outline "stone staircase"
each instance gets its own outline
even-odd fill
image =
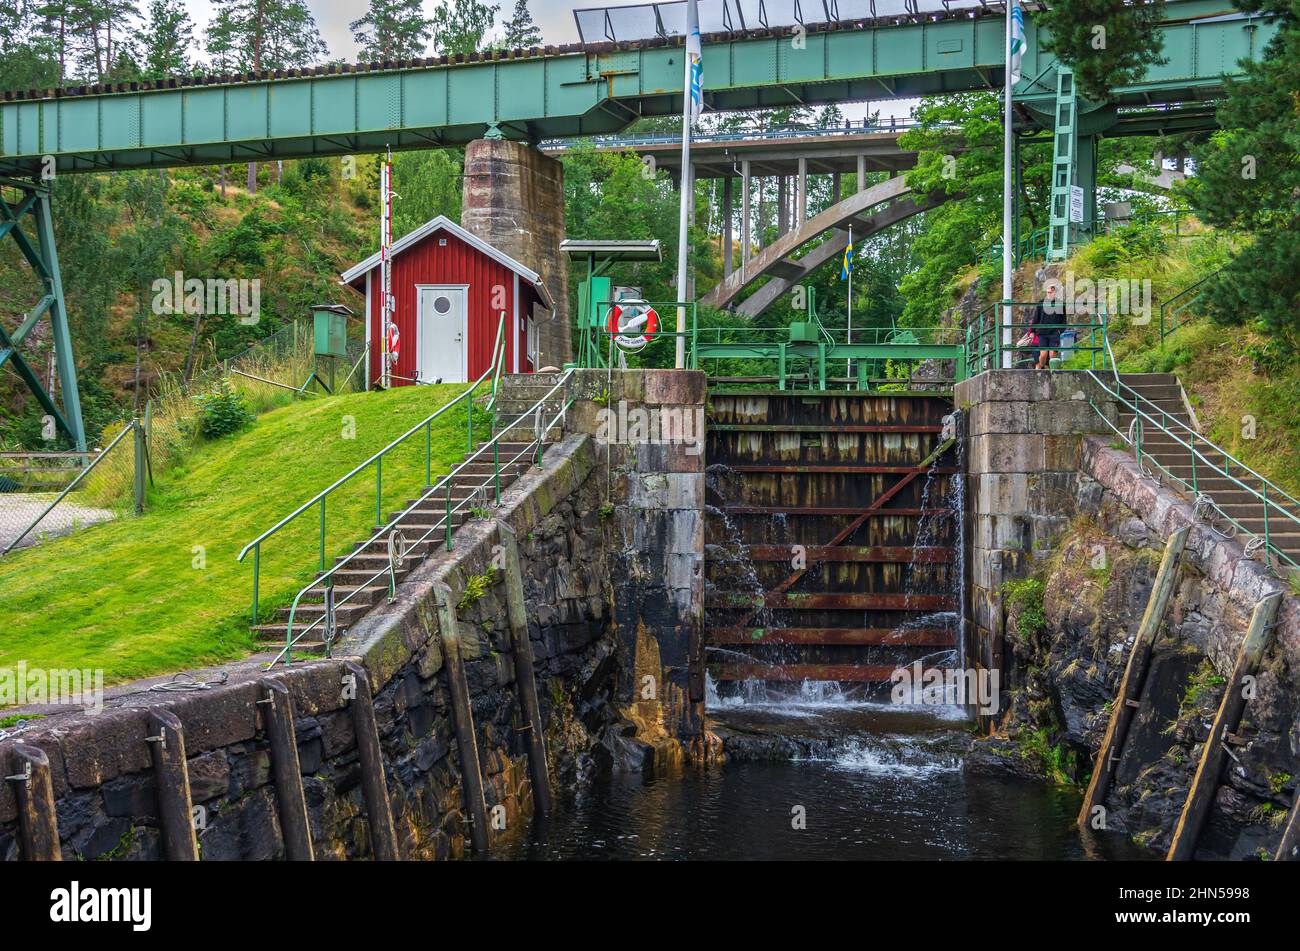
[[[535,414],[527,412],[553,388],[561,374],[515,374],[503,376],[493,435],[499,434],[500,484],[503,492],[536,464]],[[333,572],[336,632],[338,637],[388,597],[388,574],[374,577],[389,566],[388,535],[376,539],[376,535],[384,526],[372,525],[366,537],[356,542],[351,553],[335,558],[335,566],[350,558],[346,567]],[[398,583],[433,554],[446,549],[445,525],[447,498],[445,488],[430,495],[431,486],[424,487],[419,498],[406,499],[399,508],[385,514],[385,524],[393,522],[410,547],[394,573]],[[451,484],[451,508],[478,497],[483,501],[470,501],[450,516],[453,535],[464,523],[476,517],[472,509],[493,507],[495,496],[491,479],[495,471],[491,449],[469,462],[474,453],[467,452]],[[325,615],[325,584],[323,580],[300,600],[294,618],[295,635]],[[273,621],[253,627],[256,638],[270,649],[286,641],[290,607],[279,608]],[[294,644],[294,655],[322,655],[325,650],[323,623]],[[543,417],[548,423],[563,404],[563,389],[543,404]],[[551,426],[542,442],[542,453],[559,438],[560,426]],[[508,462],[531,448],[531,452],[513,462]],[[427,540],[416,541],[429,532]]]
[[[1218,470],[1228,463],[1230,470],[1235,469],[1219,450],[1200,445],[1198,440],[1197,449],[1200,456],[1195,465],[1196,488],[1199,493],[1208,495],[1223,513],[1239,523],[1245,533],[1262,537],[1265,525],[1264,504],[1259,498],[1230,478],[1212,470],[1203,460],[1210,460]],[[1153,406],[1183,425],[1199,433],[1199,427],[1188,408],[1182,387],[1175,375],[1170,373],[1120,374],[1120,380],[1149,402],[1141,404],[1148,416],[1160,418]],[[1190,449],[1182,445],[1170,434],[1156,429],[1144,420],[1142,435],[1143,455],[1149,454],[1169,474],[1187,483],[1187,487],[1173,484],[1192,501],[1193,459]],[[1300,525],[1271,510],[1268,519],[1270,542],[1289,557],[1300,562]],[[1257,478],[1244,471],[1234,475],[1260,493],[1264,489]],[[1120,409],[1119,428],[1128,434],[1135,414]],[[1185,432],[1179,429],[1178,434],[1184,443],[1188,441]],[[1249,537],[1239,537],[1245,545]]]

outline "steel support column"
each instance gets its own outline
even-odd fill
[[[741,258],[742,264],[749,261],[751,254],[751,175],[750,164],[749,160],[743,160],[741,164],[742,196],[741,243]]]
[[[53,228],[51,200],[48,186],[33,182],[4,180],[0,185],[19,190],[22,197],[13,204],[0,192],[0,237],[11,236],[42,286],[40,300],[11,334],[0,324],[0,366],[10,363],[41,406],[80,452],[87,448],[70,333]],[[47,315],[50,321],[61,400],[58,404],[42,382],[39,367],[33,367],[21,352],[22,345],[41,318]],[[25,216],[29,216],[37,238],[35,245],[23,228]]]
[[[723,179],[722,212],[722,243],[723,273],[724,277],[730,275],[733,269],[733,211],[732,178],[728,176]]]

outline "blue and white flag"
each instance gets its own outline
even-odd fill
[[[689,94],[690,98],[690,122],[698,121],[703,107],[702,50],[698,13],[697,0],[688,0],[687,11],[686,53],[690,66]]]
[[[1010,81],[1013,86],[1021,80],[1021,66],[1025,42],[1024,17],[1023,10],[1018,3],[1011,5],[1011,64]]]

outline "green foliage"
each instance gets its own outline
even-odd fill
[[[432,20],[432,39],[435,50],[440,54],[465,54],[479,51],[483,45],[483,39],[492,27],[499,5],[482,3],[477,0],[446,0],[434,8]]]
[[[367,12],[361,17],[350,22],[349,27],[359,48],[358,57],[361,62],[366,62],[423,57],[432,34],[432,21],[424,16],[422,0],[370,0]]]
[[[202,437],[212,439],[230,435],[245,429],[255,421],[253,413],[249,410],[243,397],[234,390],[226,378],[222,378],[210,391],[193,397],[200,408],[199,429]]]
[[[503,26],[502,47],[507,49],[526,48],[542,44],[543,40],[541,31],[534,22],[526,0],[516,0],[512,16]]]
[[[1046,624],[1043,603],[1045,589],[1042,581],[1034,578],[1004,582],[1002,589],[1003,599],[1008,609],[1019,608],[1017,619],[1017,628],[1022,638],[1027,641],[1034,639],[1045,630]]]
[[[340,395],[327,400],[301,401],[261,416],[257,425],[236,437],[200,443],[181,465],[157,474],[146,514],[95,525],[75,534],[11,553],[0,560],[0,631],[0,667],[25,659],[32,667],[102,667],[109,683],[241,658],[254,647],[250,632],[251,556],[242,564],[235,559],[243,545],[323,488],[465,389],[461,384]],[[262,546],[260,588],[263,616],[271,615],[316,574],[320,526],[316,510],[290,523]],[[345,554],[373,525],[376,499],[374,477],[355,479],[330,496],[326,514],[327,557]],[[383,491],[388,508],[418,493],[425,482],[426,443],[420,438],[406,441],[385,456]],[[433,423],[431,451],[435,478],[462,459],[465,449],[465,415],[451,410]],[[341,438],[341,419],[355,418],[355,438]]]
[[[1216,227],[1243,230],[1250,240],[1235,253],[1225,269],[1210,283],[1209,308],[1213,317],[1222,324],[1250,326],[1270,336],[1291,355],[1300,352],[1300,284],[1294,279],[1300,270],[1300,132],[1300,8],[1300,0],[1245,0],[1238,4],[1243,10],[1276,12],[1280,17],[1279,31],[1258,60],[1242,62],[1246,78],[1226,81],[1227,97],[1220,102],[1217,117],[1222,129],[1194,150],[1198,173],[1187,189],[1199,217]]]
[[[46,714],[26,713],[18,713],[0,717],[0,729],[12,727],[24,722],[45,718]]]
[[[1055,785],[1073,785],[1078,766],[1076,753],[1061,744],[1051,743],[1051,731],[1044,729],[1022,731],[1016,739],[1020,754],[1023,758],[1038,761],[1045,779]]]
[[[207,30],[206,47],[214,65],[223,70],[282,69],[305,66],[328,54],[328,50],[317,29],[313,16],[304,0],[226,0],[218,8]]]
[[[1058,0],[1033,15],[1040,30],[1048,31],[1041,45],[1062,63],[1073,68],[1079,91],[1087,98],[1097,102],[1108,102],[1112,88],[1129,84],[1142,76],[1149,66],[1165,62],[1161,55],[1163,40],[1159,27],[1164,8],[1163,0]]]
[[[491,565],[485,573],[468,578],[462,595],[457,605],[459,611],[466,610],[483,598],[496,582],[499,574],[499,569]]]
[[[1184,717],[1194,712],[1198,704],[1207,697],[1213,696],[1217,689],[1225,684],[1225,678],[1217,674],[1210,660],[1204,659],[1189,679],[1180,702],[1179,718]]]

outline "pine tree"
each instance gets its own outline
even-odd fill
[[[507,49],[525,49],[542,44],[542,33],[535,23],[528,8],[527,0],[516,0],[512,16],[503,26],[504,34],[502,40],[502,46]]]
[[[442,55],[461,54],[479,51],[483,44],[484,37],[492,28],[499,5],[487,5],[476,0],[446,0],[435,9],[432,19],[434,49]]]
[[[122,54],[128,51],[130,35],[140,18],[134,0],[64,0],[50,7],[59,10],[66,51],[71,54],[79,68],[80,74],[94,82],[103,82],[120,77],[123,65]]]
[[[1043,42],[1044,48],[1073,70],[1079,92],[1085,97],[1096,102],[1108,102],[1112,88],[1130,83],[1141,77],[1149,66],[1165,62],[1161,55],[1163,40],[1159,27],[1164,11],[1164,0],[1056,0],[1053,4],[1034,14],[1038,28],[1051,33]]]
[[[1259,60],[1244,63],[1245,79],[1226,82],[1227,94],[1216,114],[1222,129],[1193,152],[1197,163],[1196,176],[1187,183],[1195,210],[1205,223],[1245,232],[1250,239],[1210,283],[1210,313],[1222,323],[1255,326],[1271,335],[1276,352],[1293,356],[1300,351],[1300,164],[1297,150],[1300,134],[1300,0],[1238,0],[1242,10],[1272,12],[1280,17],[1279,30]]]
[[[303,0],[223,0],[208,30],[206,40],[207,52],[214,62],[239,71],[258,71],[306,67],[329,52],[321,38],[312,15]],[[256,163],[248,163],[248,192],[255,193],[257,188]]]
[[[366,15],[348,24],[354,39],[361,46],[357,57],[363,62],[418,58],[425,54],[432,32],[432,23],[423,13],[421,0],[371,0]]]
[[[184,6],[177,0],[150,0],[147,23],[140,37],[141,70],[146,79],[159,79],[190,73],[189,53],[194,44],[193,24]]]

